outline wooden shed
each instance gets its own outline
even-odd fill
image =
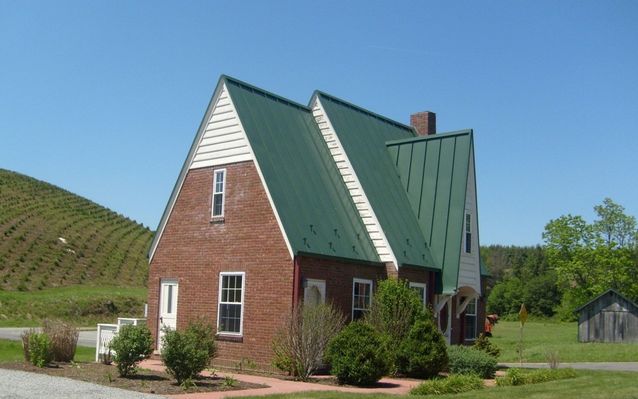
[[[619,293],[612,289],[610,289],[576,310],[579,314],[578,336],[579,342],[599,342],[622,343],[638,343],[638,306]]]

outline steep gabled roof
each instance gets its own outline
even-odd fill
[[[399,264],[424,267],[436,270],[441,269],[431,256],[427,243],[410,206],[408,198],[399,178],[393,162],[386,149],[385,143],[390,140],[414,138],[415,133],[412,128],[366,110],[322,92],[315,92],[312,102],[315,96],[319,98],[327,116],[335,130],[353,168],[384,232],[390,246]]]
[[[417,216],[418,223],[430,248],[434,261],[442,267],[443,293],[453,293],[457,287],[463,232],[463,223],[469,167],[473,151],[472,130],[461,131],[406,139],[388,142],[387,149],[400,176],[400,181],[408,195],[410,207]]]

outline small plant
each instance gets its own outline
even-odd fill
[[[47,366],[53,359],[53,354],[51,348],[51,340],[46,334],[42,333],[37,333],[29,335],[29,355],[31,363],[36,366],[41,368]]]
[[[453,394],[482,389],[484,388],[483,380],[479,377],[474,375],[451,375],[446,378],[441,378],[428,381],[422,383],[410,391],[410,394],[415,395],[434,395]]]
[[[429,378],[437,375],[447,367],[448,361],[447,350],[445,341],[442,335],[431,319],[416,322],[410,330],[407,336],[400,344],[396,356],[396,363],[398,371],[403,374],[411,377],[422,378]]]
[[[113,383],[114,380],[112,375],[111,372],[107,372],[106,377],[106,378],[109,383]]]
[[[29,341],[31,336],[37,333],[37,331],[33,328],[29,328],[31,329],[26,330],[21,334],[21,338],[23,347],[23,351],[24,359],[26,362],[30,362],[30,360]]]
[[[483,378],[492,378],[496,370],[497,362],[495,358],[484,352],[468,347],[457,345],[455,345],[448,348],[449,365],[449,369],[452,374],[473,374]]]
[[[500,355],[500,349],[496,345],[491,342],[485,333],[481,333],[474,343],[473,348],[484,352],[497,359]]]
[[[212,334],[202,334],[201,325],[197,322],[189,325],[184,332],[171,329],[164,329],[162,353],[162,360],[166,367],[167,372],[174,377],[179,385],[189,379],[193,379],[210,364],[211,356],[211,348],[214,348],[214,340]]]
[[[326,359],[331,365],[331,373],[336,376],[340,384],[370,385],[376,382],[387,373],[389,366],[387,358],[386,340],[371,326],[362,322],[352,322],[338,334],[330,343],[327,348]]]
[[[180,387],[185,391],[196,386],[195,382],[190,378],[186,378],[180,383]]]
[[[546,352],[546,358],[548,365],[550,369],[557,369],[560,363],[560,359],[559,352],[555,350],[550,350]]]
[[[110,347],[115,353],[113,357],[117,364],[117,368],[120,376],[125,377],[135,374],[137,370],[137,364],[142,360],[150,356],[153,350],[152,339],[149,329],[145,326],[126,325],[122,327],[118,333],[111,342]]]
[[[540,369],[527,372],[523,372],[521,369],[513,368],[508,370],[507,374],[505,376],[496,378],[496,382],[498,386],[516,386],[520,385],[541,383],[556,380],[574,378],[576,377],[576,373],[572,368],[560,369]]]
[[[60,362],[71,362],[75,355],[79,333],[77,329],[69,324],[58,321],[44,320],[43,332],[49,336],[51,340],[53,356],[53,360]]]
[[[234,376],[226,375],[221,383],[221,386],[226,388],[230,388],[234,387],[238,384],[238,380],[233,377]]]

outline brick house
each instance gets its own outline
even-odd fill
[[[271,339],[282,321],[298,301],[331,301],[353,320],[362,316],[370,305],[377,281],[391,276],[407,280],[432,309],[449,343],[471,342],[483,328],[484,310],[480,262],[472,130],[435,134],[435,114],[427,112],[412,115],[410,127],[321,92],[314,92],[307,107],[227,76],[221,76],[166,207],[150,249],[148,324],[160,349],[161,325],[182,329],[191,320],[203,317],[217,325],[218,364],[231,366],[245,359],[267,369],[271,359]]]

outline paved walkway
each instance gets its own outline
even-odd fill
[[[378,386],[370,388],[343,387],[323,384],[284,380],[270,377],[232,373],[217,373],[217,375],[223,377],[227,375],[244,382],[267,385],[269,388],[262,388],[223,392],[218,392],[196,393],[171,396],[171,397],[187,399],[217,399],[230,397],[249,396],[261,396],[265,395],[315,391],[333,391],[363,393],[404,394],[409,393],[410,389],[420,383],[420,380],[397,379],[389,378],[382,378]],[[165,370],[163,364],[158,360],[147,360],[141,363],[141,367],[161,371]]]
[[[82,330],[79,332],[78,345],[80,346],[91,347],[95,348],[96,344],[97,336],[97,330]],[[0,339],[6,339],[20,341],[22,332],[29,329],[28,327],[14,327],[10,328],[0,328]]]
[[[638,372],[638,362],[580,362],[578,363],[560,363],[558,368],[569,368],[587,370],[616,371],[631,371]],[[520,367],[525,368],[547,368],[549,367],[547,363],[523,363],[521,366],[521,363],[499,363],[499,366],[510,368]]]

